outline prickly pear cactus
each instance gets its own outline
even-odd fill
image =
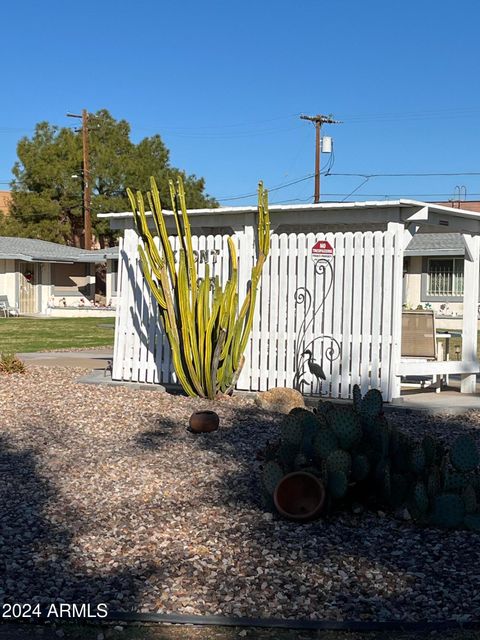
[[[463,523],[465,515],[465,506],[461,496],[451,493],[444,493],[437,496],[434,500],[433,512],[431,518],[432,523],[440,527],[450,529],[457,528]]]
[[[427,477],[427,492],[429,497],[432,498],[436,495],[441,492],[441,479],[440,470],[435,466],[430,468]]]
[[[289,415],[284,418],[280,430],[281,434],[282,442],[287,442],[291,444],[300,445],[303,437],[304,428],[301,419],[300,421],[296,415]]]
[[[327,459],[331,452],[338,448],[338,441],[334,433],[328,428],[323,428],[318,430],[313,443],[315,456],[319,459]]]
[[[450,460],[454,468],[458,471],[464,473],[472,471],[479,466],[480,458],[475,442],[471,436],[467,435],[461,435],[456,438],[450,451]]]
[[[424,450],[421,445],[417,445],[411,450],[410,459],[410,465],[411,471],[417,475],[420,475],[424,471],[426,463],[426,458]]]
[[[467,514],[474,514],[477,510],[477,501],[476,492],[474,488],[470,483],[462,490],[462,497],[465,507]]]
[[[350,473],[352,463],[350,454],[348,452],[341,449],[337,449],[328,456],[326,463],[327,463],[327,468],[329,472],[338,471],[342,471],[347,477]]]
[[[330,414],[329,421],[331,428],[338,440],[340,447],[344,449],[349,450],[359,443],[362,438],[362,430],[359,419],[356,413],[349,409],[341,408]]]
[[[284,473],[282,467],[277,463],[273,461],[269,461],[263,465],[262,476],[263,485],[267,492],[272,496],[277,485],[283,477]]]
[[[353,408],[356,413],[359,414],[361,410],[361,406],[362,398],[361,391],[359,385],[355,384],[353,387],[352,391],[353,403]]]
[[[412,500],[416,508],[420,513],[425,514],[428,512],[429,506],[429,499],[426,487],[424,483],[420,481],[415,484],[413,492]]]
[[[279,481],[288,473],[295,470],[308,471],[322,480],[326,490],[326,510],[329,514],[332,509],[362,505],[391,509],[407,507],[415,524],[453,529],[461,527],[480,533],[480,456],[473,438],[468,435],[459,436],[448,450],[438,439],[426,434],[419,443],[398,428],[390,426],[383,412],[383,404],[380,392],[371,389],[362,399],[359,387],[353,386],[354,403],[352,408],[340,407],[328,402],[320,402],[317,415],[305,409],[294,409],[279,425],[280,441],[267,447],[263,456],[264,464],[261,472],[263,504],[274,510],[272,496]]]
[[[353,481],[360,482],[366,479],[369,473],[370,469],[370,464],[368,458],[365,454],[360,453],[353,456],[352,461],[352,468],[351,472]]]
[[[364,417],[368,418],[375,417],[381,414],[383,409],[383,400],[381,392],[376,389],[370,389],[363,398],[361,402],[361,412]]]
[[[406,476],[399,473],[393,472],[391,475],[390,503],[393,508],[398,508],[402,506],[406,502],[408,494],[410,488],[410,484],[409,480]]]
[[[348,482],[347,475],[342,471],[338,470],[334,470],[329,472],[328,479],[328,483],[327,487],[332,497],[336,499],[341,499],[346,495],[348,487]]]

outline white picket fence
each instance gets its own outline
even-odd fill
[[[295,351],[300,338],[300,352],[313,340],[313,354],[316,362],[323,366],[327,379],[320,391],[333,397],[349,398],[355,383],[360,384],[364,392],[373,387],[381,389],[385,399],[391,399],[395,382],[394,371],[395,359],[399,357],[399,341],[392,338],[400,332],[403,249],[403,235],[394,231],[272,234],[270,255],[265,265],[258,297],[252,333],[245,355],[245,364],[237,385],[242,390],[264,390],[278,386],[292,386],[295,374]],[[168,344],[158,321],[157,307],[142,276],[138,255],[138,238],[133,230],[127,230],[120,251],[118,288],[119,292],[113,370],[113,379],[149,383],[175,383]],[[194,247],[198,254],[199,276],[203,276],[205,260],[209,262],[212,277],[217,275],[225,282],[229,270],[227,236],[210,235],[193,237]],[[239,285],[242,298],[247,286],[254,257],[254,237],[251,227],[234,236],[239,257]],[[310,250],[318,240],[327,240],[334,248],[332,285],[325,297],[329,284],[328,268],[323,275],[316,274]],[[320,307],[304,336],[300,333],[305,315],[305,305],[295,303],[295,294],[302,286],[312,294],[312,309]],[[330,361],[325,354],[332,342],[317,337],[322,335],[333,336],[340,346],[340,356]],[[302,391],[313,395],[318,390],[317,382],[306,367]],[[173,246],[178,250],[178,238],[172,237]]]

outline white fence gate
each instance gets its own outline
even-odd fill
[[[372,387],[381,389],[385,399],[391,399],[395,384],[393,365],[398,354],[402,296],[403,230],[396,230],[328,233],[272,233],[270,254],[263,271],[251,338],[245,354],[245,364],[237,385],[242,390],[264,390],[277,386],[292,386],[295,374],[295,353],[297,338],[302,340],[301,350],[314,339],[312,350],[315,360],[323,366],[327,379],[321,391],[335,398],[349,398],[355,383],[360,384],[363,392]],[[158,321],[157,307],[142,276],[138,254],[138,236],[129,228],[120,247],[117,322],[114,352],[113,378],[118,380],[153,383],[171,383],[175,381],[168,344]],[[223,283],[228,276],[229,262],[226,235],[193,236],[194,247],[197,252],[199,276],[203,276],[205,260],[209,262],[212,276],[219,275]],[[239,277],[240,301],[245,292],[255,254],[253,230],[250,226],[244,232],[233,235],[239,256]],[[332,285],[329,292],[328,271],[322,275],[316,274],[310,254],[313,246],[318,240],[328,240],[334,249]],[[296,302],[296,294],[304,286],[312,295],[312,309],[319,309],[304,336],[299,334],[305,314],[305,306]],[[321,339],[322,335],[333,336],[340,346],[339,357],[330,360],[325,356],[331,340]],[[318,385],[306,368],[304,393],[314,393]],[[178,250],[178,238],[170,237],[174,247]]]

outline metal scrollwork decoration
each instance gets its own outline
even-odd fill
[[[303,306],[303,319],[298,330],[294,355],[294,373],[293,387],[303,393],[305,385],[310,384],[305,378],[308,372],[316,380],[315,391],[314,395],[322,395],[322,384],[327,379],[323,366],[324,360],[332,362],[340,357],[341,349],[339,342],[331,335],[322,334],[306,341],[306,334],[314,322],[317,315],[324,305],[326,300],[332,289],[333,283],[333,269],[332,262],[326,258],[320,258],[314,261],[314,278],[323,276],[325,284],[322,297],[317,306],[313,308],[314,301],[312,293],[304,286],[298,287],[294,295],[295,307]],[[320,363],[315,360],[315,345],[321,339],[321,346]]]

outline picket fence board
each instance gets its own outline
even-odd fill
[[[399,326],[398,309],[403,253],[399,245],[403,236],[395,229],[386,231],[319,233],[272,233],[270,255],[266,262],[258,292],[252,332],[245,353],[245,363],[237,384],[238,389],[254,391],[280,386],[292,386],[295,374],[295,351],[312,350],[315,361],[323,367],[327,378],[320,391],[335,398],[350,398],[354,384],[360,384],[364,393],[370,388],[380,388],[388,400],[393,390],[393,363],[397,349],[392,330]],[[113,379],[153,383],[172,383],[176,381],[172,366],[170,348],[159,321],[158,307],[143,277],[138,252],[138,238],[134,230],[127,230],[120,246],[118,280],[119,293],[116,317],[113,372]],[[210,266],[210,277],[218,276],[224,284],[230,273],[227,235],[194,235],[191,240],[196,253],[198,277],[204,277],[206,260]],[[243,301],[249,282],[255,254],[255,235],[251,226],[233,234],[238,257],[239,305]],[[335,248],[330,267],[316,273],[310,250],[317,240],[326,240]],[[311,375],[305,358],[302,392],[314,395],[318,389],[317,380]],[[296,303],[295,294],[304,286],[312,297],[310,312],[305,316],[308,299]],[[329,360],[328,349],[338,352],[330,336],[340,345],[340,356]],[[179,260],[179,239],[171,236],[176,259]]]

